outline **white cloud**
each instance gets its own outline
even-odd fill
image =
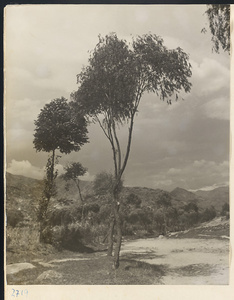
[[[229,185],[229,184],[228,180],[227,182],[220,183],[218,184],[214,184],[210,186],[206,186],[199,189],[191,190],[189,191],[194,192],[195,192],[199,190],[206,191],[210,191],[220,187],[225,187]]]
[[[22,175],[26,177],[30,177],[36,179],[43,179],[43,178],[45,175],[45,167],[41,168],[34,166],[27,160],[19,161],[17,161],[13,159],[9,164],[6,170],[8,172],[15,175]],[[60,175],[64,173],[64,169],[62,165],[61,164],[57,164],[56,166],[56,170],[58,170],[58,174]]]
[[[8,172],[15,175],[22,175],[27,177],[31,177],[37,179],[42,179],[44,175],[44,168],[39,168],[32,165],[28,160],[18,161],[17,161],[13,159],[9,164],[7,171]]]
[[[193,87],[197,90],[200,96],[210,95],[212,93],[216,93],[225,87],[229,91],[230,79],[230,72],[229,68],[224,65],[219,61],[206,57],[205,57],[200,64],[192,60],[191,60],[193,75],[192,79],[193,83]]]
[[[92,175],[88,172],[87,171],[85,175],[81,177],[81,180],[88,181],[93,181],[95,177],[96,176]]]

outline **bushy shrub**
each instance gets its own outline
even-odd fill
[[[49,210],[47,214],[47,219],[48,225],[53,226],[67,225],[81,220],[82,212],[82,207],[76,203],[74,203],[74,205],[71,201],[70,204],[62,204],[55,206],[54,206],[50,209]]]
[[[59,249],[63,248],[68,250],[75,251],[83,252],[87,250],[85,246],[84,247],[85,243],[90,243],[92,240],[90,227],[87,227],[78,223],[71,223],[73,224],[68,224],[66,227],[65,225],[59,226],[54,226],[51,230],[51,237],[52,235],[51,242],[52,244]]]

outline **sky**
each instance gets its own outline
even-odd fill
[[[138,114],[135,120],[130,156],[124,176],[124,185],[164,189],[170,191],[177,187],[193,190],[203,189],[207,190],[227,185],[229,181],[229,154],[230,78],[230,56],[221,50],[219,54],[212,52],[212,44],[209,30],[206,34],[200,33],[203,27],[209,28],[205,13],[206,5],[160,5],[14,5],[6,7],[5,16],[5,95],[4,100],[5,106],[6,170],[11,173],[39,179],[43,178],[48,153],[36,152],[33,146],[34,121],[45,104],[56,98],[64,97],[70,100],[70,94],[77,89],[76,76],[88,63],[89,51],[93,50],[98,41],[98,34],[104,35],[114,32],[121,38],[131,41],[131,37],[151,32],[162,37],[166,46],[171,49],[181,47],[189,56],[193,74],[191,79],[192,87],[190,94],[182,94],[184,99],[170,105],[162,101],[155,94],[144,94],[141,100]],[[81,150],[61,157],[58,167],[59,172],[63,173],[63,167],[72,161],[78,161],[88,169],[85,180],[93,180],[96,174],[102,171],[113,172],[113,163],[111,149],[106,138],[98,125],[92,124],[89,128],[89,143],[83,146]],[[121,128],[121,140],[126,138],[127,128]]]

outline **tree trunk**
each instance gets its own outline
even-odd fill
[[[54,173],[55,159],[55,150],[53,150],[52,152],[52,156],[51,171],[51,183],[53,186],[54,178]]]
[[[114,214],[111,218],[110,226],[108,234],[108,247],[107,256],[112,256],[113,248],[113,235],[115,223],[115,221]]]
[[[42,221],[40,221],[39,226],[40,226],[39,229],[39,242],[42,243],[43,243],[43,239],[42,232],[43,230]]]
[[[115,220],[116,228],[116,243],[114,253],[114,269],[117,269],[119,266],[119,258],[121,246],[122,238],[122,234],[121,221],[119,213],[119,205],[117,202],[114,209]]]
[[[85,221],[84,220],[84,201],[81,191],[80,187],[80,183],[79,179],[75,180],[74,178],[73,180],[75,183],[78,189],[80,199],[82,207],[82,209],[81,222]]]

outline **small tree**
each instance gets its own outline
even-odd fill
[[[130,152],[134,121],[142,95],[146,92],[151,92],[157,94],[163,101],[165,98],[170,105],[172,102],[172,96],[176,101],[178,98],[178,92],[183,89],[187,92],[190,92],[191,84],[188,79],[191,75],[191,66],[188,60],[188,55],[179,48],[172,50],[168,50],[163,44],[163,39],[153,34],[146,34],[133,40],[131,49],[125,40],[118,39],[117,34],[109,34],[105,38],[99,37],[99,42],[92,53],[89,60],[89,65],[83,69],[81,73],[77,75],[77,79],[79,86],[78,91],[71,95],[74,101],[74,104],[88,116],[92,118],[93,122],[98,123],[106,137],[110,143],[113,156],[114,170],[113,175],[115,180],[112,190],[112,210],[115,220],[117,234],[115,251],[114,256],[114,267],[118,269],[119,263],[119,256],[121,245],[122,234],[121,227],[121,221],[119,211],[119,195],[121,179],[126,168]],[[128,124],[127,146],[124,152],[119,139],[119,127]]]
[[[57,171],[55,170],[55,166],[58,161],[58,155],[56,158],[56,150],[66,154],[70,153],[72,151],[79,151],[83,144],[88,142],[87,133],[87,123],[84,117],[79,113],[74,114],[72,108],[65,98],[61,97],[53,100],[43,108],[35,121],[35,130],[33,143],[36,150],[51,153],[48,159],[46,167],[46,175],[44,191],[44,195],[39,205],[39,219],[42,225],[46,218],[46,214],[50,199],[55,193],[55,180],[57,176]],[[42,232],[44,226],[43,224],[40,231]]]
[[[209,26],[212,37],[211,39],[213,43],[213,50],[218,53],[219,53],[220,46],[225,52],[231,53],[230,52],[230,5],[226,4],[209,4],[211,5],[207,5],[207,9],[205,13],[207,16],[209,22]],[[205,33],[207,31],[204,27],[201,31]]]
[[[82,195],[80,187],[80,183],[79,176],[83,176],[86,174],[87,170],[87,169],[83,167],[81,163],[77,162],[74,162],[65,167],[65,169],[66,172],[62,176],[66,181],[73,180],[77,187],[79,193],[79,197],[81,202],[82,208],[82,215],[81,219],[83,220],[84,214],[84,199]]]

